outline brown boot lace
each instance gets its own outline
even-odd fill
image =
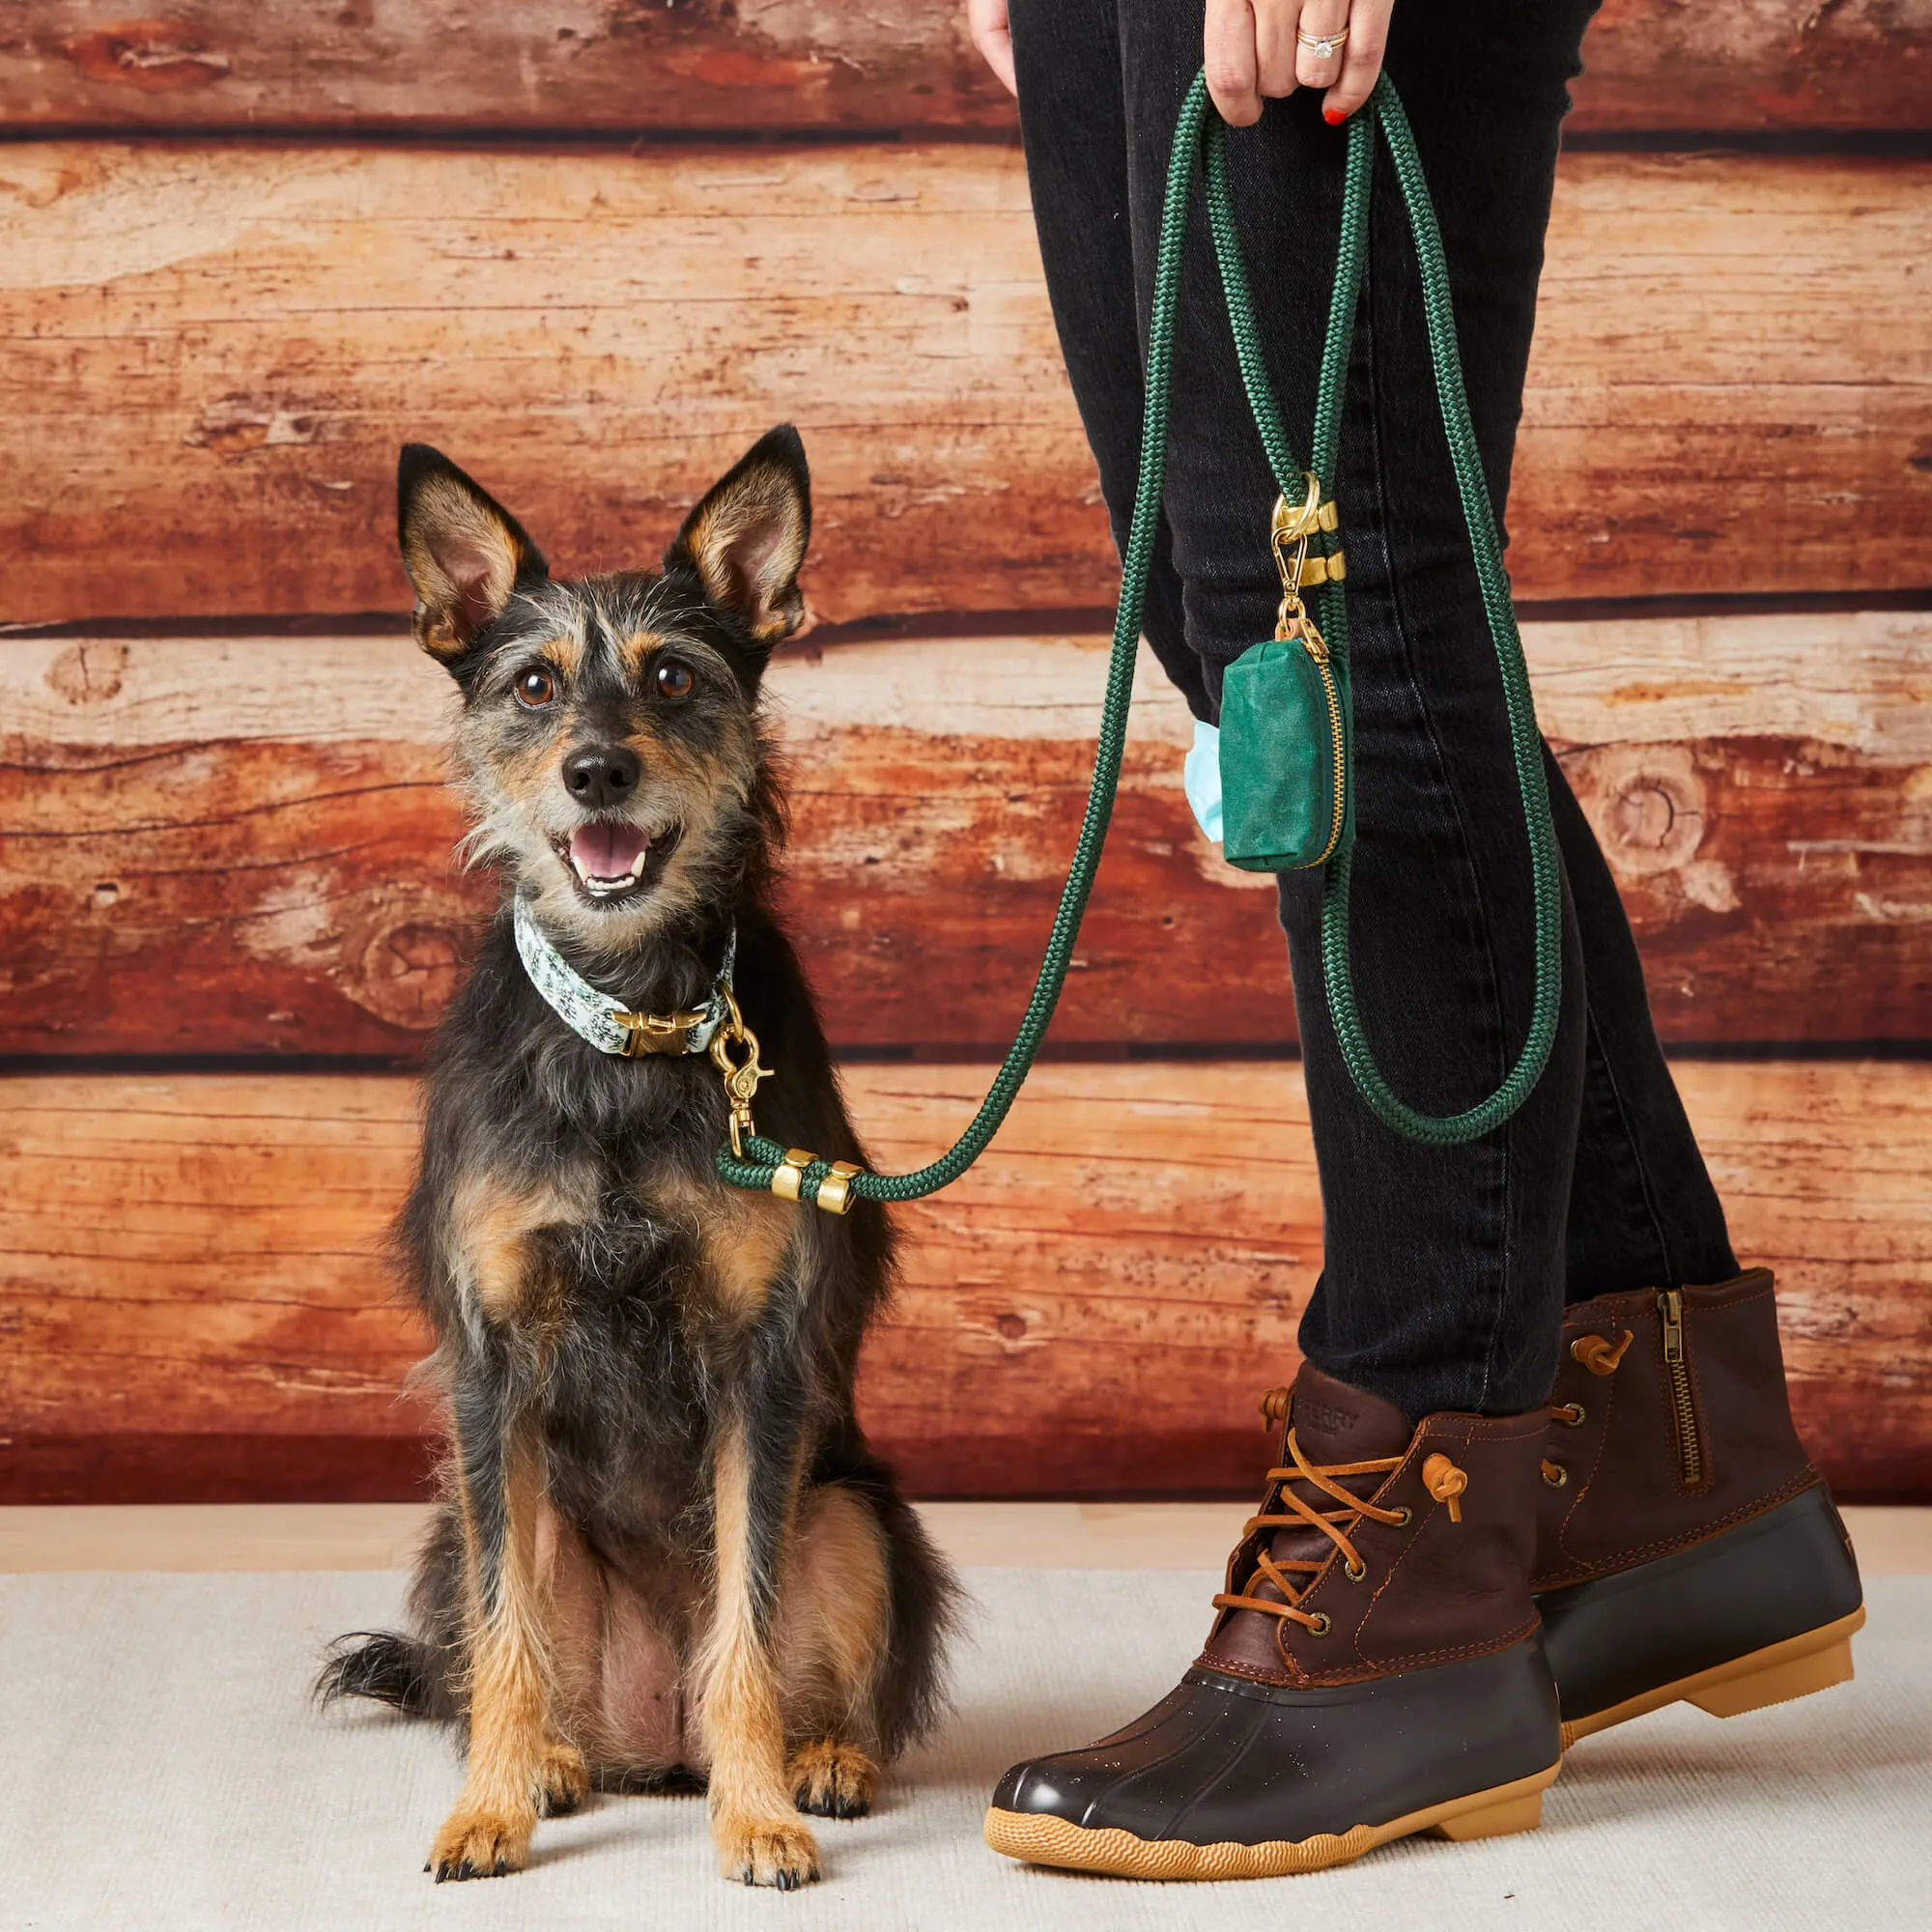
[[[1579,1337],[1571,1347],[1572,1356],[1595,1376],[1607,1377],[1615,1372],[1634,1338],[1633,1331],[1625,1328],[1613,1346],[1604,1337],[1592,1334]]]
[[[1367,1568],[1349,1533],[1365,1519],[1392,1526],[1406,1523],[1411,1514],[1406,1506],[1384,1510],[1343,1488],[1338,1478],[1389,1475],[1405,1461],[1403,1455],[1338,1464],[1314,1465],[1305,1458],[1292,1427],[1285,1437],[1290,1463],[1267,1471],[1268,1495],[1286,1507],[1286,1513],[1264,1511],[1248,1520],[1240,1535],[1242,1545],[1259,1532],[1284,1528],[1319,1530],[1344,1558],[1347,1576],[1359,1582]],[[1330,1628],[1327,1614],[1300,1609],[1299,1602],[1313,1578],[1333,1557],[1276,1560],[1264,1546],[1257,1552],[1256,1567],[1239,1592],[1222,1591],[1213,1600],[1216,1609],[1252,1610],[1298,1623],[1320,1636]],[[1424,1465],[1424,1483],[1435,1499],[1448,1502],[1453,1520],[1460,1520],[1459,1496],[1466,1486],[1466,1475],[1444,1456],[1435,1455]],[[1288,1412],[1290,1390],[1276,1387],[1264,1394],[1260,1408],[1268,1426],[1279,1423]],[[1287,1486],[1302,1482],[1342,1507],[1321,1511]],[[1280,1602],[1252,1594],[1264,1580],[1282,1593]],[[1290,1579],[1290,1571],[1303,1577],[1299,1587]]]
[[[1601,1335],[1589,1334],[1577,1338],[1571,1346],[1571,1356],[1596,1377],[1606,1378],[1614,1374],[1634,1339],[1633,1331],[1625,1328],[1613,1344]],[[1580,1402],[1551,1404],[1550,1414],[1555,1422],[1571,1427],[1579,1427],[1585,1419],[1585,1407]],[[1561,1488],[1568,1482],[1568,1472],[1563,1464],[1547,1458],[1541,1463],[1543,1480],[1552,1488]]]
[[[1571,1346],[1572,1356],[1594,1376],[1607,1378],[1615,1372],[1634,1339],[1633,1331],[1625,1328],[1614,1345],[1603,1336],[1592,1334],[1579,1337]],[[1551,1416],[1556,1421],[1570,1427],[1579,1427],[1586,1417],[1581,1403],[1551,1404]]]

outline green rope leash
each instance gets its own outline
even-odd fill
[[[1324,871],[1321,924],[1324,985],[1338,1045],[1363,1097],[1381,1123],[1411,1140],[1439,1147],[1465,1144],[1507,1122],[1534,1090],[1547,1065],[1559,1021],[1561,997],[1562,894],[1559,855],[1544,773],[1542,746],[1508,579],[1463,383],[1446,262],[1414,139],[1398,97],[1384,75],[1373,96],[1406,203],[1421,273],[1426,320],[1438,401],[1501,679],[1530,851],[1535,959],[1533,1008],[1523,1046],[1500,1086],[1485,1100],[1454,1116],[1430,1116],[1413,1109],[1393,1092],[1373,1057],[1358,1011],[1350,965],[1349,919],[1352,867],[1352,825]],[[1331,466],[1339,437],[1341,369],[1329,388],[1330,359],[1325,356],[1316,431],[1318,473],[1332,491]],[[1350,187],[1362,177],[1362,212],[1355,219],[1364,233],[1373,134],[1359,125],[1350,130]],[[1323,609],[1330,615],[1342,605],[1339,588]],[[1344,257],[1359,254],[1345,232]],[[1328,348],[1336,347],[1332,315]]]
[[[1064,985],[1108,829],[1121,768],[1147,587],[1162,501],[1180,261],[1198,158],[1204,168],[1207,204],[1239,365],[1267,461],[1286,498],[1299,500],[1304,477],[1286,438],[1264,362],[1229,190],[1223,124],[1210,111],[1204,74],[1197,76],[1180,110],[1165,190],[1149,334],[1142,453],[1088,805],[1038,975],[1014,1039],[976,1115],[949,1151],[923,1168],[895,1176],[838,1168],[752,1133],[718,1152],[717,1170],[730,1183],[843,1208],[852,1197],[885,1202],[923,1198],[959,1179],[994,1137],[1035,1063]],[[1462,383],[1445,263],[1412,134],[1386,75],[1350,127],[1338,262],[1319,382],[1312,457],[1324,497],[1333,494],[1346,379],[1366,249],[1376,128],[1384,131],[1406,201],[1422,270],[1425,310],[1438,397],[1503,682],[1515,762],[1529,830],[1536,935],[1536,990],[1530,1025],[1520,1056],[1498,1090],[1478,1105],[1447,1118],[1419,1114],[1394,1094],[1374,1060],[1357,1010],[1348,957],[1353,816],[1325,870],[1321,921],[1325,987],[1345,1061],[1371,1110],[1391,1129],[1419,1142],[1451,1146],[1476,1138],[1507,1121],[1537,1084],[1553,1041],[1560,1000],[1561,889],[1537,726],[1499,544]],[[1347,613],[1343,584],[1331,580],[1321,589],[1322,629],[1346,683]]]

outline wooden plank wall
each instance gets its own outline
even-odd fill
[[[447,860],[462,824],[441,778],[448,681],[404,636],[17,638],[4,646],[14,674],[0,730],[0,808],[12,832],[0,871],[21,931],[0,981],[0,1051],[65,1056],[114,1053],[411,1055],[446,996],[469,923],[495,900],[489,880],[457,875]],[[1893,912],[1924,897],[1923,823],[1932,725],[1923,692],[1932,612],[1530,622],[1525,633],[1544,721],[1618,868],[1651,963],[1655,1009],[1676,1042],[1869,1041],[1921,1033],[1932,942],[1926,920]],[[785,652],[771,674],[778,723],[795,773],[791,898],[832,1029],[848,1044],[980,1054],[1009,1038],[1079,825],[1104,669],[1103,638],[1038,636],[852,641]],[[1270,886],[1224,865],[1195,828],[1176,777],[1191,727],[1152,666],[1143,666],[1122,797],[1056,1038],[1089,1045],[1293,1044]]]
[[[190,15],[129,19],[121,0],[5,0],[0,6],[0,105],[12,123],[45,128],[233,129],[607,130],[1008,130],[1011,105],[970,48],[954,0],[897,0],[889,8],[770,4],[772,0],[427,0],[318,8],[299,0],[200,0]],[[1575,126],[1586,130],[1922,129],[1925,121],[1925,0],[1718,0],[1695,8],[1670,0],[1606,0],[1592,30]]]
[[[796,779],[795,913],[869,1136],[895,1161],[929,1156],[968,1114],[1023,1002],[1083,802],[1105,645],[1084,613],[1111,601],[1115,567],[1044,301],[1009,108],[966,46],[954,0],[859,9],[596,0],[396,0],[381,8],[220,0],[149,19],[83,0],[0,0],[0,1499],[401,1495],[420,1482],[431,1418],[404,1385],[423,1340],[395,1303],[377,1252],[410,1160],[415,1055],[459,973],[489,886],[451,867],[457,814],[441,785],[445,686],[402,635],[389,494],[396,442],[427,434],[514,500],[565,568],[635,554],[751,437],[782,415],[806,431],[820,508],[808,592],[826,628],[783,654],[773,680]],[[1554,213],[1510,523],[1541,714],[1632,905],[1659,1018],[1747,1256],[1778,1266],[1796,1407],[1837,1482],[1866,1495],[1932,1491],[1932,678],[1931,0],[1608,0],[1592,29]],[[913,1209],[903,1304],[867,1354],[867,1422],[926,1494],[1189,1493],[1252,1486],[1255,1392],[1288,1377],[1321,1238],[1272,895],[1200,840],[1177,785],[1187,721],[1147,666],[1116,827],[1055,1039],[1079,1061],[1043,1067],[986,1163],[956,1190]],[[1238,1150],[1260,1128],[1299,1151],[1258,1170]]]
[[[1012,147],[883,144],[757,150],[753,160],[688,150],[521,152],[60,141],[0,149],[0,203],[12,211],[0,288],[15,321],[0,345],[0,458],[11,473],[0,527],[12,615],[32,620],[358,612],[391,607],[394,448],[423,428],[504,492],[556,557],[626,556],[776,419],[798,422],[814,465],[813,608],[826,619],[1109,604],[1117,569],[1041,288],[1020,155]],[[1922,583],[1932,440],[1932,158],[1587,153],[1567,157],[1556,202],[1510,513],[1518,594],[1535,600],[1700,592],[1901,591]]]
[[[20,1283],[7,1342],[17,1461],[46,1488],[145,1500],[209,1469],[207,1443],[266,1445],[278,1482],[305,1473],[313,1494],[407,1480],[420,1465],[421,1409],[397,1396],[424,1339],[385,1292],[373,1257],[412,1159],[415,1083],[405,1075],[55,1075],[19,1079],[3,1132],[16,1183],[0,1205],[0,1238]],[[907,1272],[896,1315],[870,1346],[861,1391],[864,1418],[925,1494],[1251,1488],[1262,1440],[1254,1406],[1261,1389],[1293,1374],[1295,1325],[1320,1265],[1321,1218],[1297,1065],[1063,1064],[1041,1067],[995,1148],[957,1188],[905,1210]],[[1691,1063],[1681,1067],[1686,1096],[1732,1209],[1738,1240],[1780,1268],[1787,1350],[1800,1423],[1852,1489],[1891,1491],[1919,1481],[1932,1426],[1932,1345],[1922,1312],[1932,1243],[1921,1207],[1932,1092],[1915,1065]],[[983,1093],[988,1067],[858,1065],[847,1078],[878,1151],[896,1165],[935,1157]],[[236,1463],[227,1493],[250,1492],[252,1462]],[[121,1437],[132,1453],[103,1466],[101,1436]]]

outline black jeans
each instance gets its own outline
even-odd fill
[[[1566,1302],[1618,1290],[1723,1279],[1737,1271],[1722,1213],[1656,1039],[1637,955],[1612,879],[1558,766],[1545,753],[1566,874],[1565,993],[1558,1038],[1543,1081],[1509,1124],[1461,1149],[1415,1146],[1375,1121],[1340,1059],[1323,996],[1316,871],[1280,879],[1324,1212],[1324,1270],[1300,1327],[1303,1352],[1321,1368],[1418,1416],[1439,1408],[1515,1414],[1548,1399]],[[1525,1037],[1534,981],[1530,867],[1497,671],[1434,392],[1414,255],[1393,172],[1380,155],[1337,487],[1349,570],[1358,819],[1351,957],[1365,1027],[1395,1091],[1428,1112],[1459,1111],[1497,1086]],[[1061,343],[1120,543],[1124,544],[1138,463],[1145,334],[1163,189],[1177,111],[1203,56],[1201,0],[1011,0],[1021,115],[1035,211]],[[1594,0],[1398,0],[1386,64],[1414,128],[1444,239],[1471,412],[1498,520],[1506,501],[1566,93]],[[1275,492],[1244,399],[1198,190],[1179,314],[1165,515],[1144,632],[1198,716],[1215,720],[1223,668],[1270,632],[1280,588],[1265,535]],[[1291,438],[1304,456],[1337,243],[1346,130],[1322,124],[1319,97],[1303,90],[1228,136],[1229,169],[1270,367]]]

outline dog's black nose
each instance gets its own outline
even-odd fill
[[[640,776],[640,761],[634,752],[620,744],[587,747],[569,755],[562,767],[565,783],[578,802],[591,810],[603,810],[625,801],[635,790]]]

